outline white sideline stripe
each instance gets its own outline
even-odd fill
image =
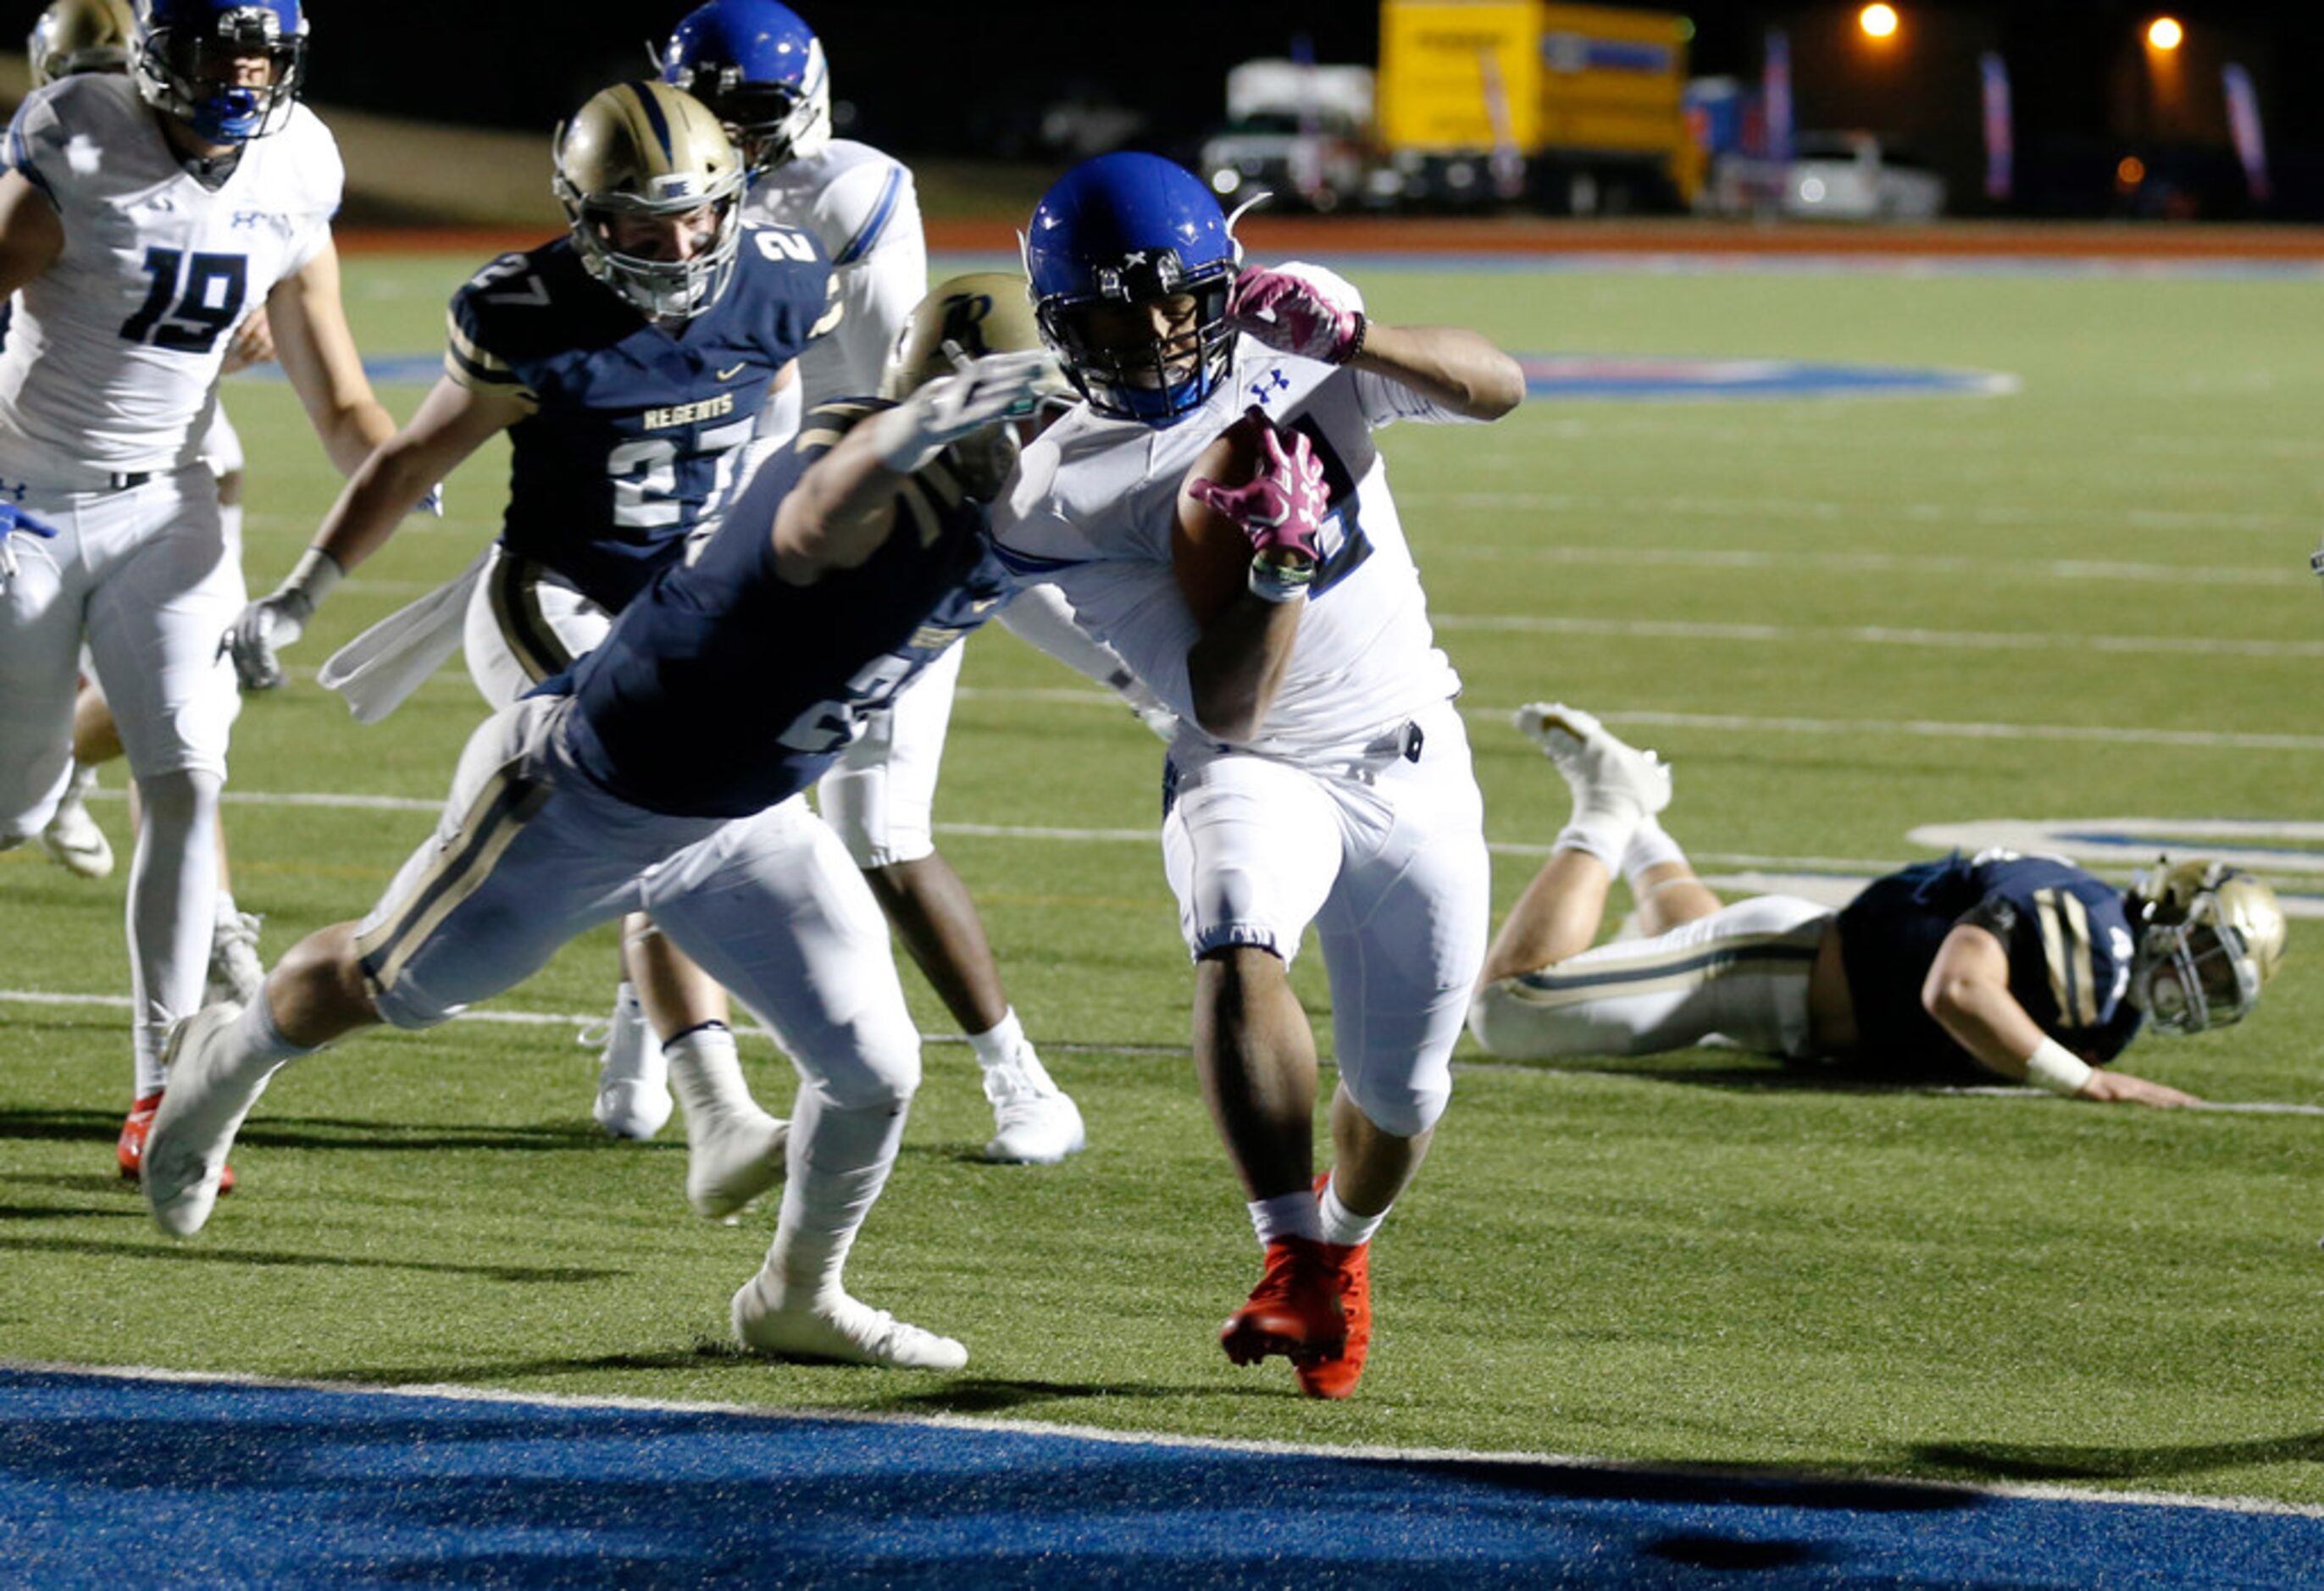
[[[521,1026],[582,1028],[604,1022],[604,1014],[556,1013],[518,1010],[468,1010],[462,1012],[456,1021]],[[0,989],[0,1005],[17,1004],[57,1007],[91,1007],[127,1010],[134,1003],[129,996]],[[1187,1046],[1120,1043],[1096,1043],[1044,1040],[1041,1048],[1057,1053],[1183,1057],[1190,1053]],[[924,1044],[967,1046],[970,1040],[964,1035],[925,1032],[918,1035]],[[771,1041],[771,1037],[752,1022],[735,1027],[736,1037]]]
[[[220,1386],[486,1404],[731,1416],[761,1421],[931,1429],[1081,1440],[1112,1445],[1380,1462],[1525,1466],[1654,1477],[1768,1482],[1785,1478],[1813,1485],[1926,1490],[1933,1497],[1973,1495],[2128,1507],[2173,1507],[2268,1516],[2324,1518],[2324,1507],[2255,1498],[2012,1484],[1973,1485],[1912,1477],[1852,1476],[1738,1466],[1660,1464],[1544,1452],[1327,1444],[1131,1431],[1065,1423],[963,1415],[783,1409],[715,1401],[666,1400],[616,1394],[570,1394],[440,1384],[379,1384],[192,1372],[164,1368],[0,1359],[0,1370],[191,1386]]]
[[[2324,750],[2324,735],[2173,730],[2085,725],[2018,724],[1951,721],[1863,721],[1669,713],[1647,710],[1606,709],[1595,715],[1610,723],[1729,731],[1742,734],[1786,733],[1875,738],[1893,736],[1978,740],[2052,740],[2312,752]],[[963,686],[956,692],[960,698],[1104,706],[1120,711],[1120,698],[1098,689]],[[1473,722],[1505,727],[1514,707],[1463,704],[1463,714]]]
[[[2324,736],[2076,725],[2019,724],[1939,721],[1840,721],[1799,718],[1771,718],[1640,711],[1615,711],[1597,714],[1603,720],[1649,726],[1730,731],[1750,734],[1772,732],[1863,737],[1898,735],[1912,737],[2015,740],[2055,740],[2324,752]],[[1469,710],[1496,721],[1506,716],[1495,709]]]
[[[1589,512],[1620,515],[1646,512],[1718,518],[1777,516],[1805,520],[1897,521],[1934,525],[1965,521],[1987,526],[2038,526],[2063,520],[2095,521],[2110,527],[2163,530],[2220,529],[2243,531],[2314,530],[2313,516],[2246,511],[2218,511],[2099,506],[1961,505],[1943,503],[1680,495],[1655,497],[1483,490],[1439,491],[1408,490],[1397,494],[1406,502],[1563,513]]]
[[[1776,568],[1780,571],[1987,576],[2009,581],[2044,579],[2080,584],[2106,580],[2139,584],[2306,586],[2312,576],[2289,563],[2259,566],[2181,566],[2153,563],[2061,559],[2017,561],[1970,556],[1723,548],[1563,546],[1517,547],[1447,543],[1426,547],[1425,561],[1541,562],[1559,565],[1733,569]]]
[[[1599,1067],[1572,1067],[1463,1057],[1453,1063],[1455,1071],[1514,1075],[1589,1079],[1611,1078],[1644,1083],[1658,1081],[1651,1074],[1609,1073]],[[1923,1096],[1994,1098],[2030,1101],[2050,1100],[2057,1097],[2034,1087],[2007,1085],[1882,1085],[1874,1081],[1853,1091]],[[1188,1045],[1068,1041],[1043,1038],[1040,1049],[1060,1054],[1102,1054],[1190,1059]],[[580,1028],[603,1020],[598,1016],[511,1010],[464,1011],[455,1021],[523,1026]],[[125,1010],[134,1003],[125,996],[0,989],[0,1005],[19,1004],[55,1007],[91,1007]],[[2324,1105],[2294,1102],[2206,1100],[2184,1108],[2218,1113],[2324,1117]],[[967,1046],[969,1039],[960,1035],[923,1033],[922,1043]],[[737,1038],[771,1039],[752,1023],[735,1029]],[[1336,1070],[1335,1056],[1319,1055],[1320,1064]],[[1849,1080],[1834,1080],[1845,1090]]]
[[[1674,621],[1647,621],[1540,615],[1476,615],[1439,613],[1434,619],[1439,630],[1788,644],[1901,646],[1951,649],[2001,651],[2069,650],[2098,653],[2301,658],[2324,658],[2324,641],[2190,637],[2091,636],[2056,632],[1977,632],[1874,626],[1831,627]]]

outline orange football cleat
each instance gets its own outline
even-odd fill
[[[1247,1301],[1231,1314],[1220,1329],[1221,1343],[1231,1362],[1244,1366],[1277,1353],[1303,1362],[1339,1356],[1347,1339],[1348,1323],[1342,1312],[1337,1269],[1321,1242],[1301,1237],[1283,1237],[1267,1244],[1264,1274]]]
[[[1337,1357],[1294,1363],[1300,1392],[1312,1398],[1343,1399],[1351,1394],[1362,1375],[1371,1328],[1368,1243],[1347,1246],[1325,1243],[1323,1251],[1336,1269],[1340,1301],[1347,1329],[1344,1347]],[[1319,1201],[1329,1182],[1330,1172],[1318,1175],[1314,1186]]]

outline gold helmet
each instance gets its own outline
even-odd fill
[[[2131,997],[2158,1030],[2191,1033],[2239,1021],[2254,1008],[2262,988],[2280,968],[2286,951],[2287,925],[2282,906],[2272,888],[2257,877],[2223,862],[2192,859],[2172,863],[2167,857],[2135,878],[2126,901],[2139,936],[2133,967]]]
[[[880,395],[899,401],[935,380],[954,374],[972,361],[993,354],[1038,352],[1044,347],[1023,276],[1003,271],[954,276],[935,287],[915,309],[887,365]],[[970,494],[988,502],[995,497],[1017,458],[1019,442],[1015,426],[1003,423],[952,445],[947,453]],[[1052,371],[1040,381],[1025,409],[1011,418],[1029,418],[1042,409],[1071,407],[1078,396],[1060,371]]]
[[[715,305],[733,276],[741,242],[740,210],[745,179],[742,162],[718,120],[694,97],[659,81],[641,80],[619,84],[593,96],[556,134],[554,183],[582,261],[588,271],[645,315],[658,318],[690,318]],[[687,216],[708,209],[714,223],[691,260],[656,259],[617,243],[615,231],[623,218],[665,219]]]
[[[130,47],[135,30],[135,19],[126,0],[52,0],[34,23],[25,46],[32,87],[38,87],[67,77],[86,73],[122,73],[127,71]]]

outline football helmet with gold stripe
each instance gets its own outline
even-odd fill
[[[660,81],[641,80],[618,84],[594,96],[557,132],[554,185],[585,268],[643,314],[658,319],[692,317],[716,302],[733,277],[741,243],[741,199],[745,179],[741,160],[715,116],[696,98]]]
[[[2173,862],[2164,859],[2135,878],[2126,901],[2139,933],[2130,995],[2155,1027],[2164,1032],[2195,1032],[2239,1021],[2255,1007],[2263,987],[2282,963],[2287,943],[2286,916],[2273,889],[2259,878],[2223,862],[2194,859]]]
[[[27,40],[26,51],[32,86],[38,87],[67,77],[87,73],[125,72],[136,20],[125,0],[52,0],[36,21]]]
[[[1040,353],[1044,346],[1024,278],[1008,271],[970,273],[948,279],[931,290],[914,311],[885,372],[881,395],[899,401],[937,380],[961,373],[989,354]],[[1023,396],[999,422],[952,442],[945,455],[968,494],[986,502],[993,500],[1016,463],[1021,443],[1018,422],[1032,419],[1040,410],[1070,409],[1078,396],[1053,359],[1030,366]]]

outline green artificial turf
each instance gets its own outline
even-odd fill
[[[0,1003],[0,1356],[22,1359],[912,1412],[965,1412],[1233,1438],[1516,1450],[2324,1500],[2322,1119],[1847,1090],[1721,1051],[1563,1070],[1465,1063],[1433,1157],[1377,1246],[1379,1338],[1361,1393],[1344,1406],[1300,1402],[1283,1366],[1230,1367],[1212,1335],[1257,1272],[1247,1222],[1185,1057],[1190,979],[1154,843],[1161,750],[1124,711],[1003,634],[972,642],[937,812],[942,846],[977,896],[1019,1010],[1089,1118],[1091,1149],[1059,1168],[992,1168],[975,1159],[991,1123],[964,1045],[935,1041],[901,1164],[850,1266],[858,1295],[969,1343],[971,1368],[953,1377],[754,1363],[723,1349],[726,1298],[758,1263],[772,1218],[709,1225],[685,1213],[681,1142],[612,1145],[587,1120],[595,1056],[561,1026],[478,1023],[355,1041],[280,1077],[236,1149],[243,1185],[194,1242],[164,1239],[113,1172],[110,1142],[128,1091],[126,1016],[116,1005]],[[1656,404],[1537,401],[1491,429],[1398,428],[1384,441],[1443,642],[1462,671],[1504,911],[1565,814],[1563,786],[1505,720],[1521,701],[1561,696],[1671,757],[1679,791],[1666,824],[1715,873],[1918,858],[1915,826],[1988,819],[2313,820],[2324,771],[2324,604],[2303,566],[2324,517],[2324,288],[2306,279],[1359,271],[1382,317],[1473,323],[1513,350],[1936,364],[2015,376],[2012,397]],[[504,455],[495,446],[455,476],[447,520],[419,522],[341,591],[291,658],[294,686],[247,703],[236,733],[234,792],[439,796],[479,706],[456,662],[385,724],[360,727],[310,677],[332,646],[464,565],[496,521]],[[227,807],[240,902],[266,915],[265,951],[364,909],[431,820],[426,813],[254,802]],[[2128,1068],[2221,1099],[2313,1105],[2323,977],[2301,920],[2288,967],[2245,1027],[2134,1050]],[[6,990],[121,996],[123,876],[84,885],[23,851],[0,858]],[[252,584],[264,589],[303,547],[335,483],[286,387],[237,381],[227,394],[250,455]],[[475,261],[351,259],[350,313],[374,353],[435,347],[444,295]],[[595,1013],[609,995],[613,940],[601,930],[495,1006],[504,1012]],[[791,1086],[767,1043],[750,1041],[754,1081],[778,1108]],[[1322,970],[1310,954],[1295,974],[1329,1048]],[[2279,883],[2299,887],[2314,843],[2292,837]],[[927,1031],[954,1025],[908,971]],[[97,808],[125,859],[124,808]]]

